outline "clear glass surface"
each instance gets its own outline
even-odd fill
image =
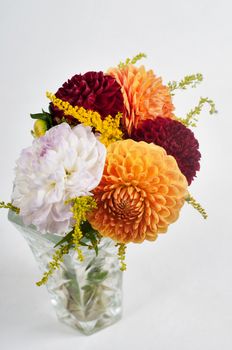
[[[76,254],[73,250],[66,254],[60,268],[49,279],[46,285],[59,320],[73,327],[77,328],[87,335],[95,332],[114,323],[121,318],[122,310],[122,275],[117,256],[117,249],[114,242],[110,239],[104,237],[100,243],[98,257],[94,250],[90,250],[86,247],[81,247],[85,257],[83,262],[78,261]],[[32,226],[25,226],[18,215],[9,210],[8,218],[22,234],[29,245],[42,272],[46,271],[53,255],[55,251],[54,245],[62,238],[60,236],[45,234],[41,234]]]

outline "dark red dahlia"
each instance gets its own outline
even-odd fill
[[[120,88],[120,86],[113,77],[106,75],[102,72],[88,72],[83,75],[75,75],[61,86],[55,94],[57,98],[67,101],[73,106],[77,106],[96,111],[101,115],[103,119],[109,114],[114,117],[117,113],[123,111],[123,97]],[[51,103],[50,106],[52,116],[55,123],[59,123],[64,116],[62,112]],[[70,116],[65,116],[68,121],[76,123],[77,121]]]
[[[144,141],[148,143],[152,142],[162,147],[166,150],[167,154],[172,155],[176,160],[181,171],[187,179],[189,186],[196,175],[196,171],[200,170],[200,162],[201,155],[198,149],[199,148],[199,144],[195,137],[193,132],[181,123],[175,120],[167,118],[158,117],[154,120],[145,120],[138,128],[133,130],[131,138],[137,141]]]

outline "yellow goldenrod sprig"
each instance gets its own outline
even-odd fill
[[[129,64],[135,64],[140,60],[143,58],[146,58],[147,57],[145,53],[140,53],[138,54],[131,59],[129,58],[126,59],[125,62],[120,62],[118,65],[119,68],[122,68],[128,65]]]
[[[60,247],[60,248],[56,250],[52,258],[52,260],[48,265],[48,271],[46,271],[43,275],[42,279],[35,284],[38,286],[42,286],[42,285],[47,283],[49,277],[53,274],[55,270],[59,269],[62,262],[63,262],[63,258],[65,254],[68,254],[70,248],[70,244],[67,244]]]
[[[69,200],[65,203],[72,203],[72,205],[71,210],[73,214],[73,219],[75,220],[75,224],[72,236],[72,244],[74,244],[74,248],[77,252],[79,261],[84,261],[84,257],[82,251],[80,247],[81,246],[80,242],[83,236],[83,234],[81,230],[81,223],[85,221],[86,221],[86,214],[97,207],[96,202],[93,197],[89,196],[81,196],[83,197],[79,197],[72,199]]]
[[[72,240],[74,245],[74,248],[76,251],[77,252],[79,261],[83,261],[84,260],[84,256],[82,251],[80,247],[80,242],[83,236],[82,232],[79,225],[75,224]]]
[[[186,116],[185,118],[179,118],[178,120],[184,124],[186,126],[196,127],[196,123],[198,120],[198,118],[197,118],[200,114],[203,108],[206,104],[208,104],[210,108],[209,113],[212,114],[216,114],[217,112],[215,105],[215,103],[210,99],[206,97],[206,98],[201,97],[197,106],[190,111]]]
[[[122,139],[123,135],[122,131],[120,129],[120,122],[122,115],[123,114],[119,113],[114,117],[116,118],[112,118],[110,115],[105,118],[101,123],[102,124],[100,130],[99,130],[101,134],[100,139],[101,142],[107,146],[111,143]]]
[[[201,214],[204,219],[207,219],[208,216],[205,210],[195,199],[191,194],[188,194],[188,197],[186,198],[186,202],[191,205],[192,205],[194,209],[195,209]]]
[[[91,110],[86,110],[85,108],[76,106],[75,108],[67,102],[60,99],[56,98],[56,96],[49,92],[47,92],[46,95],[54,105],[64,112],[65,115],[69,115],[78,120],[78,121],[86,126],[92,127],[101,134],[100,141],[107,146],[112,142],[116,141],[121,140],[123,135],[120,127],[121,113],[118,113],[114,118],[109,115],[103,121],[99,113]]]
[[[83,196],[83,197],[79,197],[66,201],[66,204],[71,203],[72,205],[71,209],[73,213],[73,217],[75,221],[75,225],[72,231],[71,231],[56,244],[55,247],[60,246],[55,252],[53,256],[51,261],[48,265],[48,270],[43,275],[42,279],[36,283],[38,287],[39,286],[46,284],[49,278],[54,272],[55,270],[59,269],[61,264],[63,261],[63,256],[69,253],[69,250],[74,247],[78,254],[78,259],[83,262],[84,257],[82,252],[80,248],[82,242],[80,242],[83,235],[80,227],[83,222],[86,221],[86,213],[95,208],[96,208],[96,203],[92,196]]]
[[[1,202],[0,203],[0,209],[2,208],[9,209],[17,213],[18,215],[20,211],[20,209],[12,205],[12,203],[6,203],[3,201]]]
[[[169,88],[170,92],[172,92],[178,89],[184,90],[189,86],[193,88],[194,88],[200,83],[203,81],[203,76],[201,73],[197,73],[197,74],[188,75],[178,82],[176,81],[171,81],[167,84]]]
[[[118,247],[118,258],[120,262],[121,266],[120,269],[121,271],[125,271],[126,269],[126,265],[125,261],[126,255],[126,244],[122,243],[118,243],[117,242],[116,247]]]

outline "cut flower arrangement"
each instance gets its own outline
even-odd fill
[[[200,73],[187,76],[179,82],[173,81],[166,84],[151,71],[135,64],[146,55],[140,54],[105,72],[89,72],[75,75],[61,86],[55,94],[47,92],[47,96],[50,101],[48,111],[30,115],[35,121],[32,133],[34,138],[32,145],[22,151],[16,166],[12,199],[10,203],[1,202],[0,207],[9,209],[9,218],[24,235],[44,272],[43,276],[37,285],[47,284],[59,318],[65,322],[80,329],[85,333],[89,334],[114,322],[121,316],[121,271],[126,269],[125,256],[128,243],[141,243],[146,240],[155,241],[159,234],[165,233],[171,224],[178,219],[181,209],[185,203],[191,204],[205,219],[207,215],[205,211],[189,192],[189,187],[200,169],[200,157],[199,144],[191,128],[196,127],[198,116],[206,103],[210,106],[210,114],[217,113],[213,101],[207,98],[200,98],[199,104],[182,118],[175,115],[173,96],[177,90],[183,90],[189,87],[195,87],[204,79]]]

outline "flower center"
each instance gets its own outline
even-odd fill
[[[137,189],[132,186],[122,186],[114,190],[110,197],[108,201],[107,206],[110,213],[120,219],[125,220],[134,220],[139,219],[142,215],[144,211],[144,199],[138,191]]]

